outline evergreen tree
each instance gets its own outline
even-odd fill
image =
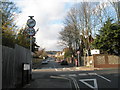
[[[114,21],[109,18],[105,23],[103,27],[99,30],[99,33],[93,43],[94,48],[100,49],[102,53],[113,54],[120,55],[120,45],[119,47],[120,43],[120,39],[119,41],[120,33],[120,25],[117,24],[119,23],[112,23],[112,21]]]

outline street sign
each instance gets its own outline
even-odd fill
[[[29,36],[34,36],[35,34],[35,29],[33,28],[29,28],[28,27],[27,32]]]
[[[94,50],[91,50],[91,55],[96,54],[100,54],[100,50],[96,49],[92,49]]]
[[[30,64],[24,64],[24,70],[30,70]]]
[[[28,19],[27,22],[28,27],[32,27],[31,28],[35,26],[36,25],[36,21],[33,19]]]

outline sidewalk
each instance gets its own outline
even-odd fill
[[[116,69],[120,70],[120,68],[97,68],[86,66],[83,66],[79,67],[74,67],[75,69],[80,70],[88,71],[89,70],[107,70]]]

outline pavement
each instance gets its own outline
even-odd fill
[[[108,70],[115,69],[120,70],[120,68],[97,68],[85,66],[80,66],[82,67],[73,67],[59,68],[54,68],[56,69],[51,68],[39,69],[32,69],[32,71],[47,71],[45,72],[49,71],[47,72],[52,71],[85,71],[98,70]]]

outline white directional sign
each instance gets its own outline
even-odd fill
[[[80,81],[89,87],[95,90],[98,90],[97,80],[95,79],[81,79],[78,81]],[[91,85],[87,82],[85,81],[93,81],[94,85],[94,86]]]

